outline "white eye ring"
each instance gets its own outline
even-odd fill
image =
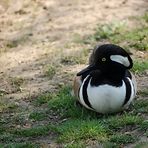
[[[102,62],[105,62],[106,60],[105,56],[103,59],[102,57]]]

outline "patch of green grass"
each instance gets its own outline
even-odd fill
[[[73,142],[65,144],[64,147],[65,148],[86,148],[87,145],[85,143],[80,141],[81,142],[76,141],[78,142]]]
[[[145,120],[145,122],[144,120],[140,126],[142,130],[148,130],[148,120]]]
[[[80,34],[76,33],[73,35],[73,42],[79,44],[80,43],[84,43],[84,41]]]
[[[8,42],[6,45],[7,48],[14,48],[18,46],[18,42],[16,41],[10,41],[12,42]]]
[[[118,144],[111,142],[108,141],[103,143],[103,148],[119,148],[120,147],[119,144]]]
[[[24,79],[20,77],[14,77],[12,78],[11,76],[11,84],[15,86],[20,86],[24,83]]]
[[[11,132],[15,135],[26,137],[36,137],[44,135],[50,134],[51,130],[52,132],[54,128],[55,131],[55,127],[49,124],[50,125],[46,125],[34,127],[25,129],[17,129]]]
[[[110,141],[118,144],[124,144],[133,143],[137,141],[138,139],[139,138],[132,135],[126,134],[115,134],[117,135],[113,135],[110,137]]]
[[[133,72],[136,73],[142,73],[146,70],[148,70],[148,61],[134,61],[134,65],[132,69]]]
[[[148,96],[148,89],[147,88],[139,91],[138,92],[139,95],[144,97],[147,96]],[[144,101],[146,101],[145,99]]]
[[[120,34],[121,31],[122,33],[125,28],[125,24],[123,22],[119,23],[116,22],[116,23],[107,24],[99,26],[98,26],[94,35],[95,40],[97,41],[101,39],[113,39],[114,36]]]
[[[4,101],[4,100],[0,98],[1,99],[0,104],[0,112],[6,112],[7,111],[16,109],[18,107],[15,103],[11,102]]]
[[[148,44],[147,42],[148,38],[147,36],[148,32],[148,28],[147,26],[143,26],[139,28],[137,28],[135,29],[126,34],[125,35],[126,41],[127,39],[129,43],[129,47],[130,47],[134,48],[138,50],[144,51],[148,50]]]
[[[98,122],[100,121],[94,120],[70,120],[66,122],[65,122],[57,128],[58,132],[61,134],[58,140],[60,142],[66,142],[70,143],[71,142],[84,141],[89,139],[90,140],[97,140],[102,141],[106,139],[107,137],[107,132],[108,134],[107,128],[102,124]]]
[[[65,148],[84,148],[88,147],[92,148],[90,147],[97,148],[117,148],[121,147],[117,144],[110,142],[104,142],[103,144],[98,142],[94,140],[90,141],[89,139],[87,142],[78,142],[74,143],[74,142],[64,145]]]
[[[136,112],[141,113],[148,113],[148,101],[146,98],[145,100],[141,99],[142,100],[136,100],[134,104],[134,108]]]
[[[6,104],[2,102],[0,102],[0,112],[2,112],[6,110],[9,106]]]
[[[9,148],[39,148],[40,146],[36,144],[34,144],[31,142],[25,142],[21,143],[13,143],[2,145],[2,147]]]
[[[148,142],[141,142],[137,144],[136,144],[135,148],[147,148],[148,146]]]
[[[10,144],[8,143],[18,144],[23,141],[18,139],[33,138],[52,134],[54,133],[58,135],[57,142],[62,144],[65,147],[72,148],[79,147],[81,148],[94,145],[101,145],[107,148],[109,148],[109,144],[112,147],[118,147],[121,145],[125,145],[129,143],[133,143],[135,141],[136,137],[130,135],[126,135],[123,131],[131,132],[136,128],[142,131],[146,131],[147,125],[144,120],[144,118],[136,114],[140,112],[124,112],[119,114],[107,115],[101,115],[86,109],[85,108],[75,104],[75,99],[71,95],[71,88],[68,86],[64,86],[56,93],[50,93],[44,94],[36,99],[35,105],[40,105],[41,109],[43,107],[42,104],[48,104],[48,110],[51,116],[56,116],[59,118],[59,122],[54,125],[50,124],[44,125],[39,125],[28,128],[8,128],[4,126],[10,123],[14,126],[14,124],[19,125],[24,125],[26,117],[28,117],[28,113],[11,117],[12,119],[7,121],[1,119],[0,122],[0,127],[1,134],[0,139],[0,143],[5,143]],[[30,113],[28,120],[34,120],[39,122],[46,119],[47,115],[48,115],[47,110],[37,110]],[[134,107],[135,111],[142,107],[146,108],[145,102],[138,101]],[[147,133],[144,134],[147,135]]]
[[[0,124],[0,133],[2,133],[6,130],[4,126]]]
[[[8,123],[7,120],[6,118],[5,120],[6,116],[5,118],[2,116],[1,116],[0,120],[0,124],[1,128],[2,126],[7,124]]]
[[[78,58],[73,56],[65,56],[61,58],[61,63],[66,65],[67,63],[67,65],[78,64],[80,62]]]
[[[131,48],[135,48],[133,49],[144,51],[148,50],[148,46],[147,42],[148,38],[147,39],[148,28],[144,26],[142,27],[131,30],[128,30],[124,32],[121,32],[121,34],[116,35],[110,38],[110,40],[112,43],[119,44],[123,42],[124,40],[126,43],[126,44],[125,48],[129,49]]]
[[[139,116],[135,115],[131,115],[127,113],[125,114],[124,114],[120,116],[116,115],[116,116],[109,117],[109,118],[104,120],[104,122],[106,122],[111,129],[120,129],[127,126],[132,125],[134,126],[137,125],[141,124],[143,120],[143,118]]]
[[[94,34],[89,36],[85,38],[84,39],[84,43],[89,44],[103,40],[107,40],[114,43],[119,43],[119,42],[121,39],[121,33],[125,32],[126,24],[123,22],[117,22],[113,23],[107,24],[98,25],[96,29],[95,28],[95,32]]]
[[[54,96],[51,100],[48,101],[48,104],[49,108],[57,112],[58,113],[64,113],[68,108],[72,107],[73,103],[73,101],[70,94],[70,89],[69,87],[65,87],[61,89],[58,94]]]
[[[14,87],[15,87],[16,91],[22,91],[21,85],[26,81],[22,78],[20,77],[11,77],[10,80],[11,85]]]
[[[134,106],[135,109],[138,109],[144,107],[148,107],[148,100],[147,99],[143,100],[144,99],[138,99],[140,100],[136,100]]]
[[[54,77],[53,76],[56,74],[56,69],[57,67],[53,65],[47,65],[45,69],[45,71],[46,77],[47,75],[50,79]]]
[[[15,140],[15,136],[14,135],[7,132],[8,133],[4,132],[6,133],[1,133],[0,137],[0,141],[1,143],[5,143],[14,142]]]
[[[26,144],[33,144],[31,143],[22,143],[20,142],[25,141],[25,138],[29,137],[33,138],[44,135],[53,134],[53,131],[56,131],[56,127],[57,126],[48,124],[46,125],[39,125],[29,128],[19,128],[19,127],[22,123],[21,124],[17,122],[12,119],[10,119],[11,117],[9,119],[10,122],[6,121],[5,116],[2,116],[3,119],[0,123],[0,128],[1,126],[0,133],[0,143],[5,144],[4,146],[13,147],[17,147],[18,144],[18,147],[25,147],[25,146],[29,147],[30,146]],[[39,121],[41,119],[40,115],[39,117]],[[33,145],[32,147],[34,147]]]
[[[34,101],[34,105],[36,106],[40,106],[44,104],[48,103],[48,101],[52,99],[53,97],[54,99],[55,94],[53,93],[46,93],[44,94],[43,94],[37,97]]]
[[[0,89],[0,97],[6,95],[8,92],[6,90]]]
[[[68,147],[72,144],[73,144],[75,148],[77,146],[77,142],[82,144],[82,148],[83,146],[83,142],[85,146],[87,145],[87,141],[95,140],[99,140],[104,143],[107,143],[109,138],[111,137],[111,143],[112,141],[114,146],[114,143],[117,148],[119,144],[123,144],[132,143],[134,142],[136,138],[128,135],[121,135],[121,139],[119,135],[114,136],[114,132],[117,132],[124,129],[130,131],[134,130],[134,129],[140,127],[144,119],[142,117],[135,114],[125,112],[125,113],[113,115],[100,115],[96,113],[79,106],[77,106],[73,103],[75,102],[74,98],[70,95],[70,91],[71,91],[69,87],[65,87],[61,89],[61,90],[57,95],[48,102],[49,108],[55,112],[56,114],[65,119],[69,118],[68,119],[67,121],[62,123],[57,126],[57,130],[59,134],[58,142],[63,143]]]
[[[12,124],[25,125],[26,123],[26,119],[27,121],[28,115],[30,113],[21,112],[20,113],[13,115],[15,116],[10,117],[8,121],[6,122],[11,122]]]
[[[142,16],[143,21],[144,19],[147,24],[148,22],[148,13],[145,13],[143,17]]]
[[[137,28],[132,29],[125,24],[125,22],[118,23],[118,22],[107,24],[99,25],[96,29],[94,34],[89,36],[84,39],[84,43],[89,44],[95,43],[99,41],[101,41],[100,42],[105,40],[106,41],[115,44],[122,44],[122,47],[126,48],[124,49],[128,51],[131,49],[129,48],[131,48],[142,51],[147,51],[148,49],[148,45],[147,40],[148,42],[148,35],[147,37],[148,32],[148,28],[147,23],[142,23],[146,21],[147,21],[147,14],[141,17],[142,19],[138,22],[141,22]]]
[[[44,120],[47,116],[46,112],[40,111],[41,112],[37,111],[33,111],[35,112],[30,113],[29,118],[34,120],[37,121]]]
[[[75,101],[76,103],[75,98],[72,97],[70,91],[71,93],[71,91],[70,87],[63,87],[55,97],[48,102],[49,109],[52,110],[58,114],[56,115],[58,115],[64,118],[69,118],[67,117],[76,118],[82,118],[80,119],[86,118],[84,119],[89,118],[89,119],[92,118],[96,118],[96,116],[97,116],[95,112],[91,112],[91,111],[84,108],[76,105],[75,103]]]

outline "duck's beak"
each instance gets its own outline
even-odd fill
[[[80,76],[86,73],[88,73],[95,69],[95,65],[89,65],[89,66],[85,68],[79,72],[78,71],[77,76]]]

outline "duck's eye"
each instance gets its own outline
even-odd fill
[[[102,59],[102,62],[105,62],[106,60],[106,58],[104,56]]]

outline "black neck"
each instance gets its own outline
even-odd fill
[[[112,67],[112,68],[107,70],[107,69],[103,71],[100,70],[99,72],[95,72],[99,70],[97,70],[94,72],[92,72],[92,80],[91,85],[97,86],[101,84],[107,84],[115,86],[121,86],[122,84],[122,80],[123,80],[125,76],[126,70],[124,67],[116,68],[117,67]]]
[[[110,69],[112,70],[102,73],[104,76],[105,77],[111,80],[119,81],[123,79],[125,76],[125,74],[126,70],[124,69]]]

